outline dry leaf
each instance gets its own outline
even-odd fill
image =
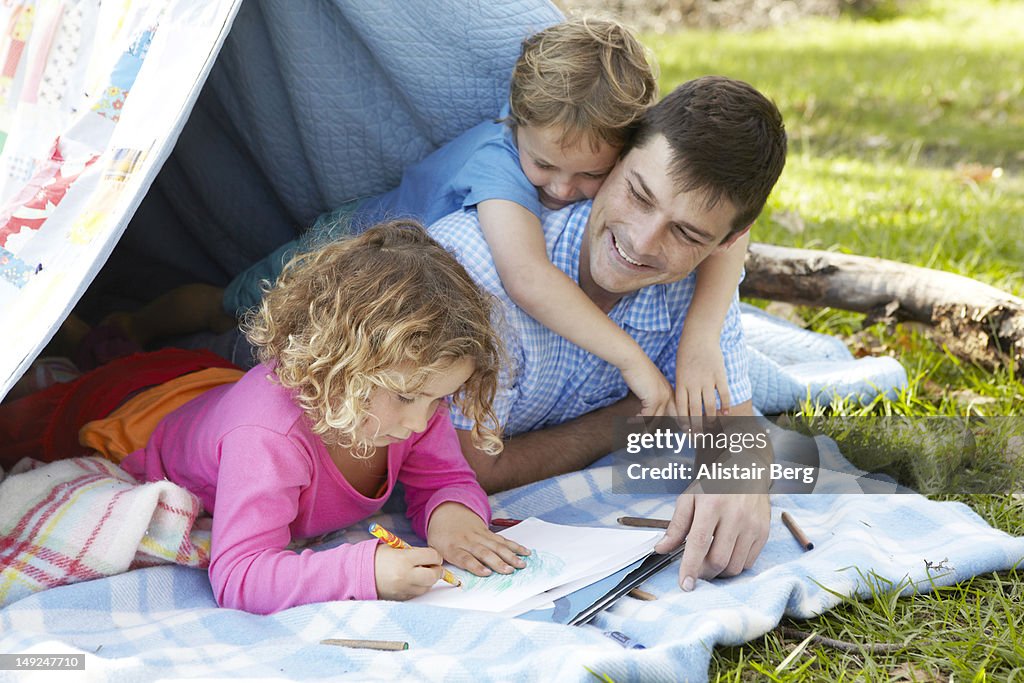
[[[886,147],[890,147],[890,140],[886,135],[882,134],[872,135],[865,138],[863,142],[865,147],[871,149]]]
[[[968,408],[984,406],[993,404],[998,402],[996,398],[983,396],[969,389],[963,389],[950,392],[949,396],[961,406]]]
[[[797,306],[783,302],[771,301],[765,308],[765,312],[782,319],[790,322],[800,327],[806,327],[806,322],[799,313],[799,310]]]
[[[962,163],[957,165],[955,169],[958,180],[962,183],[967,184],[980,184],[1000,178],[1004,170],[1000,167],[996,167],[975,163]]]
[[[1005,461],[1012,464],[1018,460],[1024,458],[1024,437],[1018,436],[1013,436],[1007,439],[1004,455]]]
[[[805,224],[802,218],[796,211],[786,210],[787,211],[775,212],[772,213],[771,220],[779,225],[792,234],[802,234],[805,230]]]
[[[949,678],[943,674],[919,667],[910,663],[903,663],[890,672],[889,682],[937,683],[948,683]]]

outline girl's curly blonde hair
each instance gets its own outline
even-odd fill
[[[474,371],[453,401],[473,423],[472,442],[483,451],[495,455],[502,449],[499,428],[492,407],[503,350],[491,324],[492,300],[479,289],[455,257],[432,239],[418,222],[401,220],[378,225],[359,235],[295,256],[285,267],[275,286],[267,291],[259,308],[248,315],[242,327],[262,362],[275,364],[279,383],[291,389],[315,432],[327,442],[339,444],[364,457],[373,450],[372,444],[357,437],[357,428],[366,417],[371,391],[378,388],[399,392],[415,392],[429,377],[465,357],[474,361]],[[404,386],[396,386],[395,368],[415,368]]]

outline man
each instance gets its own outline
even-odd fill
[[[695,285],[695,267],[710,254],[731,244],[756,220],[785,163],[786,139],[781,115],[773,104],[748,84],[720,77],[704,77],[682,85],[645,113],[635,136],[594,200],[545,214],[543,228],[552,262],[580,284],[581,289],[636,340],[668,377],[674,377],[676,348]],[[502,454],[494,458],[473,448],[468,438],[462,438],[463,452],[487,491],[503,490],[585,467],[613,449],[611,419],[638,414],[640,407],[615,368],[562,339],[515,307],[501,286],[474,210],[448,215],[431,226],[430,233],[454,252],[477,282],[503,302],[504,321],[499,323],[512,365],[495,402],[496,413],[510,437]],[[689,492],[680,496],[668,532],[656,549],[664,553],[688,539],[680,570],[680,586],[691,591],[697,577],[734,576],[753,563],[768,536],[769,510],[768,494],[718,495]],[[733,404],[729,415],[752,415],[751,389],[737,306],[735,300],[724,325],[721,343]],[[463,437],[470,426],[460,414],[452,416]]]

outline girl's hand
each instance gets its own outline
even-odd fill
[[[396,549],[382,543],[376,547],[374,562],[375,579],[378,598],[390,600],[406,600],[424,593],[428,590],[440,579],[442,558],[438,552],[432,548]]]
[[[640,415],[645,416],[655,416],[674,415],[676,406],[672,386],[657,367],[645,354],[641,361],[619,368],[624,380],[630,389],[641,401],[642,409]]]
[[[439,551],[445,560],[478,576],[489,576],[494,570],[504,575],[527,566],[522,556],[528,556],[530,551],[517,543],[490,531],[479,516],[461,503],[447,502],[435,508],[428,523],[427,536],[428,543]]]
[[[698,429],[702,426],[702,415],[713,417],[719,412],[724,415],[729,414],[730,398],[723,356],[717,339],[699,340],[691,340],[684,334],[680,344],[676,369],[676,404],[680,412],[680,416],[689,416]],[[721,410],[716,412],[716,388],[721,402]]]

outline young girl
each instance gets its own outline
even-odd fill
[[[440,578],[442,558],[475,574],[508,573],[525,565],[526,549],[488,531],[489,502],[463,457],[447,412],[450,399],[476,422],[472,435],[479,448],[495,453],[502,449],[491,409],[497,378],[500,345],[490,325],[490,304],[455,259],[413,222],[394,222],[294,258],[246,324],[247,337],[259,350],[260,363],[235,383],[211,389],[161,420],[144,448],[127,456],[120,465],[139,480],[170,479],[195,493],[213,518],[210,578],[218,605],[264,614],[306,603],[344,599],[405,599],[424,593]],[[290,542],[346,527],[380,510],[398,482],[404,484],[408,515],[416,533],[426,538],[430,548],[398,550],[371,540],[316,552],[286,550]]]

